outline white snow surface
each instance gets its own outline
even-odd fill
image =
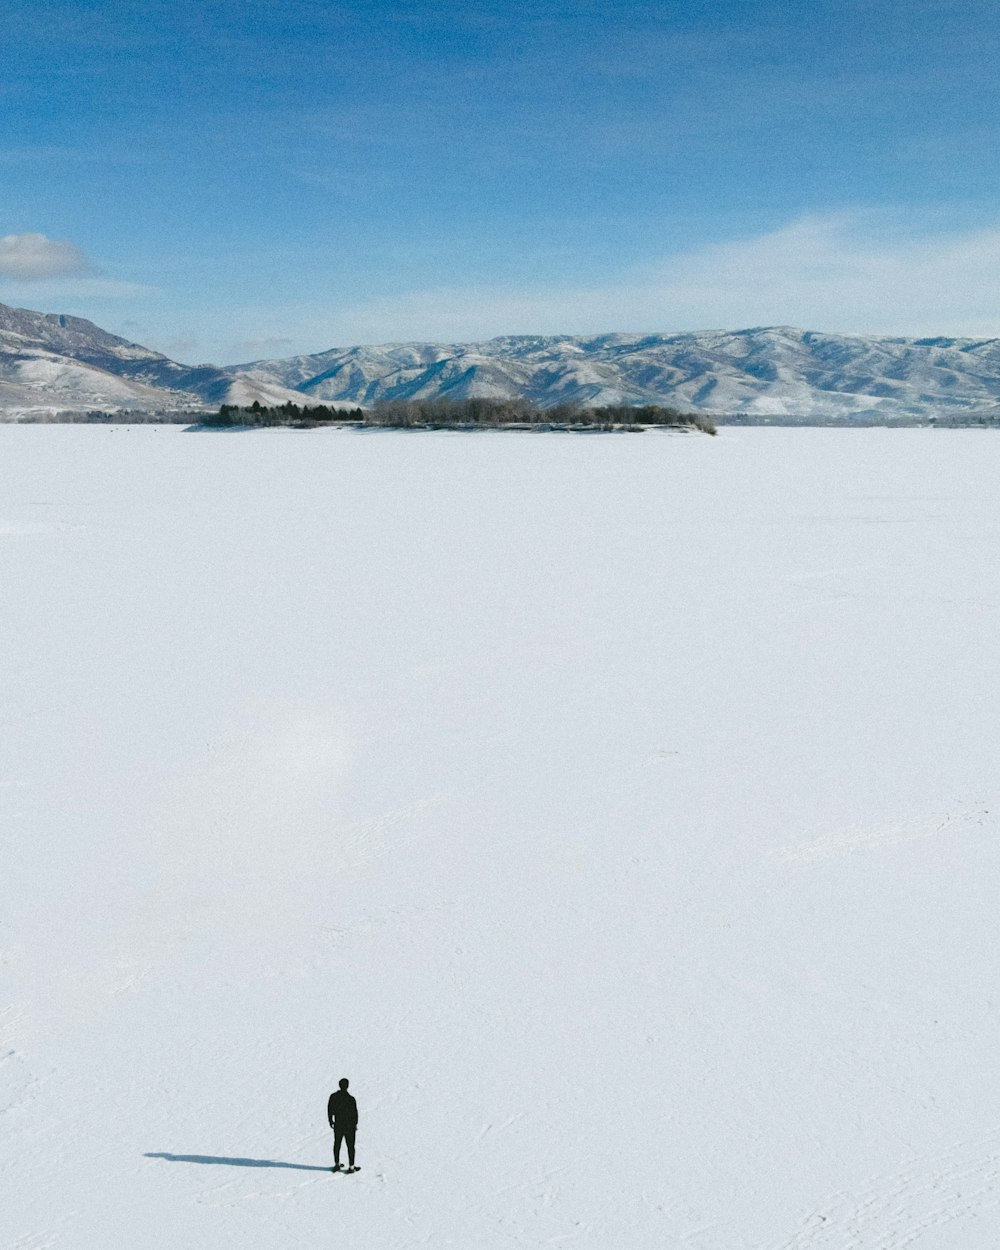
[[[161,1248],[279,1250],[300,1246],[768,1250],[993,1250],[1000,1197],[997,904],[1000,881],[997,638],[1000,627],[1000,443],[989,431],[725,429],[717,438],[315,431],[192,434],[170,427],[0,427],[0,716],[0,979],[0,1245],[12,1250]],[[360,1105],[357,1176],[333,1176],[325,1099],[345,1074]]]

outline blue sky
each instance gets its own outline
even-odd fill
[[[394,339],[471,339],[501,333],[678,330],[783,323],[818,329],[892,333],[1000,335],[1000,36],[994,7],[979,0],[867,0],[610,4],[601,0],[548,0],[519,4],[274,0],[4,0],[0,22],[0,302],[81,315],[182,360],[226,362]]]

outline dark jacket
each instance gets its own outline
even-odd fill
[[[356,1127],[358,1122],[358,1113],[356,1101],[348,1091],[339,1089],[330,1096],[328,1103],[328,1121],[332,1126],[335,1121],[341,1128]]]

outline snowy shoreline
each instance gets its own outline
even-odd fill
[[[346,1244],[505,1247],[572,1239],[580,1249],[832,1250],[924,1243],[993,1250],[998,1150],[996,898],[1000,887],[1000,805],[995,764],[1000,586],[997,451],[974,432],[721,429],[718,439],[606,440],[438,437],[189,439],[178,426],[47,427],[48,432],[0,426],[0,706],[0,1095],[1,1245],[151,1245],[281,1250],[338,1235]],[[360,1106],[357,1176],[334,1179],[325,1103],[344,1075]]]

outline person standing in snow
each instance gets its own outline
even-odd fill
[[[334,1172],[341,1170],[340,1153],[342,1142],[346,1142],[348,1154],[348,1165],[347,1172],[352,1173],[359,1170],[355,1165],[355,1137],[358,1120],[357,1100],[348,1092],[349,1080],[343,1077],[339,1082],[339,1088],[328,1099],[328,1120],[334,1133]]]

